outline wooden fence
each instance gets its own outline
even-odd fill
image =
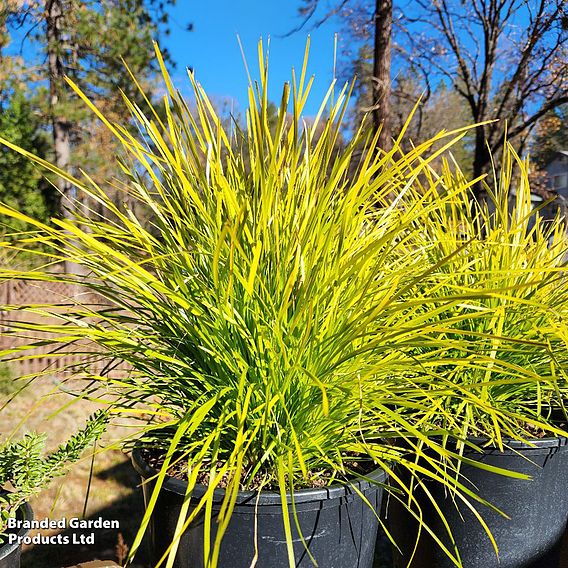
[[[94,307],[103,303],[103,298],[83,288],[79,285],[56,282],[35,282],[23,280],[13,280],[0,284],[0,350],[12,348],[25,343],[25,339],[17,338],[8,332],[10,322],[24,328],[26,323],[35,324],[62,323],[57,317],[32,313],[28,310],[8,310],[2,311],[1,306],[27,306],[47,304],[59,304],[58,311],[65,311],[65,306],[78,301],[85,306]],[[89,364],[89,357],[83,351],[94,351],[94,345],[83,344],[79,346],[62,345],[56,350],[53,345],[43,345],[22,353],[26,358],[10,363],[18,376],[31,375],[50,370],[55,374],[72,365]],[[109,361],[100,360],[90,364],[90,369],[99,372],[105,369]],[[46,334],[25,330],[25,335],[28,340],[45,338]],[[125,364],[113,366],[113,373],[123,372],[128,368]]]

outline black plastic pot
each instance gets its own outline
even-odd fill
[[[474,514],[459,500],[454,501],[439,484],[428,481],[427,484],[448,521],[465,568],[558,568],[561,541],[566,527],[568,516],[568,441],[564,438],[545,438],[534,440],[534,446],[515,441],[504,441],[508,448],[502,452],[495,448],[487,448],[481,453],[469,448],[463,453],[468,458],[505,469],[531,475],[531,480],[515,479],[462,464],[461,469],[461,482],[508,515],[508,519],[480,504],[474,503],[476,509],[487,523],[498,545],[499,553],[497,557],[488,536]],[[404,556],[397,555],[397,565],[406,567],[416,535],[416,524],[400,507],[394,505],[389,523],[400,538]],[[429,536],[423,536],[411,568],[453,568],[454,565]],[[420,500],[427,522],[450,550],[452,550],[449,537],[428,499],[418,491],[415,496]],[[480,448],[484,441],[479,439],[470,440]]]
[[[294,500],[301,529],[309,549],[321,568],[372,568],[378,523],[376,513],[380,509],[383,487],[367,481],[360,480],[352,483],[352,487],[336,485],[323,489],[300,490],[294,493]],[[280,494],[274,492],[239,492],[235,508],[220,548],[219,568],[249,568],[255,555],[255,523],[258,560],[254,568],[289,568]],[[151,561],[156,563],[172,541],[186,486],[185,482],[172,478],[166,478],[150,523],[150,535]],[[175,568],[203,568],[203,549],[204,517],[199,515],[182,537],[174,565]],[[307,568],[313,565],[300,539],[290,510],[294,550],[297,568]],[[144,461],[139,451],[135,450],[131,458],[135,468],[144,480],[156,474]],[[213,518],[224,496],[224,490],[214,490]],[[378,469],[368,476],[376,483],[386,482],[386,473]],[[146,504],[153,487],[152,481],[143,485]],[[204,494],[206,487],[198,485],[192,493],[197,500]],[[211,527],[212,541],[217,530],[214,518]],[[365,503],[353,487],[362,493],[372,507]]]
[[[11,544],[7,543],[0,548],[0,568],[20,568],[21,545],[16,541]],[[24,503],[19,509],[17,513],[17,519],[29,521],[33,520],[33,511],[28,503]],[[30,529],[22,528],[16,531],[17,537],[24,537],[29,533]]]

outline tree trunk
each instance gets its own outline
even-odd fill
[[[62,43],[61,30],[63,14],[61,0],[47,0],[45,14],[50,96],[50,107],[54,146],[55,160],[55,165],[62,170],[67,171],[69,167],[71,151],[70,144],[70,137],[71,123],[65,116],[61,104],[61,90],[64,83],[64,67],[61,55]],[[60,198],[59,211],[62,217],[68,217],[73,204],[72,185],[60,177],[57,181],[57,186],[60,192]]]
[[[474,180],[486,173],[490,160],[490,155],[487,146],[487,142],[485,134],[485,130],[482,126],[475,129],[475,143],[473,165],[473,172]],[[472,189],[475,199],[479,202],[485,199],[486,196],[482,181],[477,181]]]
[[[8,13],[7,12],[0,12],[0,69],[4,69],[4,48],[9,44],[9,38],[6,25],[7,21],[7,17]],[[5,77],[2,76],[2,80],[0,80],[0,111],[2,110],[3,96],[4,92],[7,88],[5,82]],[[4,75],[1,72],[0,75]]]
[[[378,148],[388,151],[391,147],[390,104],[391,76],[390,78],[391,56],[392,12],[392,0],[376,0],[373,78],[373,126],[376,132],[382,126],[378,142]]]
[[[62,25],[63,11],[62,0],[48,0],[45,7],[46,41],[48,60],[50,99],[50,110],[53,134],[55,160],[55,165],[63,171],[68,171],[70,165],[71,147],[70,139],[71,121],[66,117],[61,94],[64,84],[65,71],[62,56]],[[58,177],[56,184],[59,190],[58,211],[61,218],[70,218],[73,210],[76,206],[75,197],[72,185],[65,179]],[[82,267],[64,260],[63,269],[65,273],[83,273]]]

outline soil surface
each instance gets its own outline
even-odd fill
[[[246,486],[241,484],[240,491],[255,491],[261,489],[265,491],[279,492],[279,486],[274,482],[264,483],[264,473],[257,473],[253,479],[249,479]],[[298,487],[297,489],[314,488],[318,488],[330,486],[330,473],[325,471],[319,472],[308,471],[309,481],[304,485]],[[160,450],[144,449],[141,452],[142,457],[150,467],[156,470],[160,470],[163,465],[165,457],[165,453]],[[187,481],[187,460],[174,460],[168,471],[169,476],[183,481]],[[354,474],[367,475],[376,469],[376,465],[363,462],[357,462],[353,461],[348,465]],[[209,464],[204,464],[202,469],[197,477],[197,484],[202,485],[208,485],[210,477]],[[227,472],[217,484],[218,488],[223,489],[227,487],[230,478]],[[331,482],[331,484],[349,480],[340,478]],[[216,464],[219,469],[223,464]],[[243,476],[246,477],[246,469]]]

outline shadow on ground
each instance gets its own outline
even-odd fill
[[[125,548],[118,545],[121,538],[128,546],[132,543],[144,511],[142,491],[138,486],[139,478],[129,462],[123,462],[99,473],[96,477],[102,480],[107,480],[111,479],[132,490],[128,495],[86,517],[87,520],[105,519],[118,521],[120,529],[66,529],[52,534],[58,534],[69,539],[70,544],[36,545],[25,549],[22,555],[21,568],[58,568],[92,560],[108,560],[121,561]],[[81,541],[81,534],[85,539],[90,534],[94,535],[94,544],[79,543],[73,544],[73,539]],[[149,568],[140,560],[131,565],[132,568]]]

